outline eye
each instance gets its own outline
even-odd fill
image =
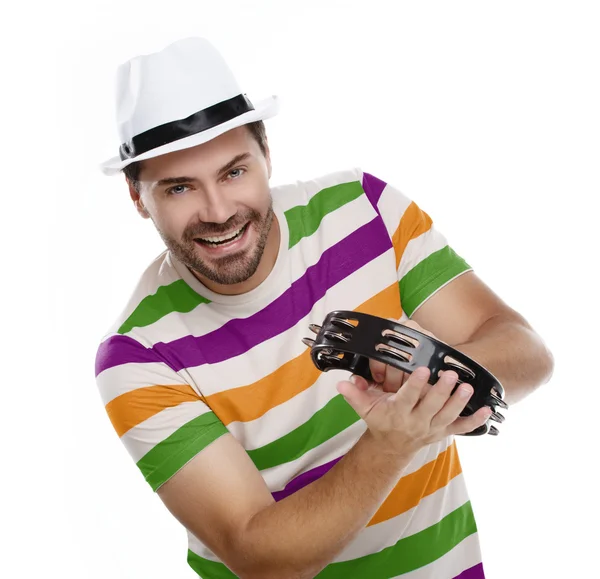
[[[228,176],[229,179],[236,179],[240,177],[245,171],[245,169],[241,168],[236,168],[229,171]]]
[[[184,192],[184,189],[190,188],[186,185],[177,185],[167,190],[167,194],[172,195],[179,195]]]

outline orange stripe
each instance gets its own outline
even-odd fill
[[[398,269],[400,261],[409,241],[417,237],[430,229],[432,224],[432,221],[429,215],[418,207],[413,201],[403,214],[398,227],[392,237],[392,241],[396,257],[396,269]]]
[[[417,506],[422,499],[447,485],[452,479],[462,472],[455,441],[444,452],[440,453],[436,459],[424,465],[417,471],[401,478],[400,480],[370,521],[367,526],[374,525],[397,516]]]
[[[355,311],[363,313],[386,318],[391,317],[397,319],[401,318],[402,310],[400,302],[399,287],[398,283],[394,283],[371,298],[355,309]]]
[[[197,401],[202,400],[190,385],[154,385],[136,389],[118,396],[106,405],[106,411],[119,437],[134,427],[165,409],[176,406],[184,402]]]
[[[206,397],[206,402],[213,411],[226,426],[235,421],[245,422],[257,419],[273,408],[288,401],[295,396],[312,386],[321,373],[314,365],[310,357],[310,351],[308,347],[301,355],[289,361],[270,374],[251,384],[213,394]],[[400,317],[402,313],[399,300],[399,285],[395,283],[374,296],[358,307],[356,311],[384,317]]]
[[[310,359],[310,350],[307,349],[304,353],[288,362],[269,375],[249,385],[243,386],[213,394],[206,397],[207,404],[225,425],[235,421],[250,421],[258,418],[263,415],[269,410],[285,402],[310,387],[316,380],[320,373]]]

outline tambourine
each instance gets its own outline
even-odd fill
[[[428,367],[430,371],[429,384],[436,384],[440,371],[454,370],[458,375],[457,387],[464,382],[471,384],[474,391],[460,416],[470,416],[483,406],[489,406],[493,412],[485,424],[466,434],[470,436],[488,434],[497,435],[499,431],[494,425],[489,424],[490,420],[502,423],[505,417],[497,411],[497,407],[507,409],[503,387],[491,372],[464,354],[446,344],[423,333],[394,321],[354,311],[336,310],[327,315],[322,325],[311,324],[308,328],[317,335],[315,339],[303,338],[303,343],[311,348],[311,358],[316,367],[323,372],[336,369],[349,371],[362,377],[369,381],[373,381],[368,360],[374,359],[409,373],[422,366]]]

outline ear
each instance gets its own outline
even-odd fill
[[[141,199],[140,193],[134,184],[126,177],[126,181],[128,186],[130,196],[139,214],[145,219],[151,218]]]
[[[265,138],[265,156],[267,164],[268,172],[268,176],[270,180],[272,173],[272,165],[271,160],[270,149],[268,143],[268,142]]]

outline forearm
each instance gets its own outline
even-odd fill
[[[507,403],[513,404],[528,395],[539,386],[549,380],[553,370],[553,356],[541,339],[526,321],[498,316],[489,320],[478,329],[468,342],[453,347],[467,355],[489,370],[500,382],[505,390]]]
[[[269,579],[274,578],[299,579],[312,578],[321,570],[365,527],[396,484],[412,456],[383,455],[380,448],[367,431],[346,456],[321,478],[279,502],[268,507],[253,517],[240,537],[239,547],[243,552],[244,565],[250,572],[242,577]]]

